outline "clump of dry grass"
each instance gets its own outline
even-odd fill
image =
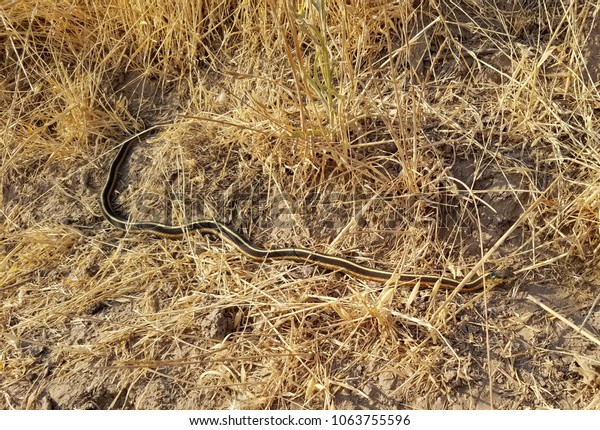
[[[599,408],[597,286],[600,281],[600,167],[598,105],[598,7],[591,2],[429,1],[420,5],[359,2],[215,2],[33,1],[0,2],[2,61],[0,89],[2,228],[0,237],[1,403],[4,408],[482,408]],[[299,246],[339,254],[397,270],[460,277],[497,266],[512,266],[519,274],[508,290],[469,295],[428,289],[418,285],[381,285],[283,262],[251,262],[227,245],[193,233],[180,242],[115,231],[101,218],[97,197],[120,138],[156,123],[173,123],[133,149],[116,201],[134,218],[175,222],[209,216],[228,223],[265,246]]]

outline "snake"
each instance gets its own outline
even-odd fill
[[[141,231],[172,239],[180,239],[189,232],[195,231],[214,236],[231,245],[244,255],[255,261],[284,260],[304,264],[314,264],[322,268],[334,271],[340,271],[360,279],[380,282],[417,283],[433,287],[437,285],[442,289],[453,290],[462,285],[461,291],[466,292],[481,290],[485,287],[490,288],[496,285],[507,282],[515,276],[510,269],[493,270],[471,281],[467,282],[442,276],[400,272],[373,268],[356,262],[348,258],[319,252],[303,248],[290,247],[280,248],[265,248],[256,244],[223,223],[213,219],[203,219],[177,225],[164,224],[153,221],[132,221],[117,210],[113,202],[113,195],[121,176],[121,168],[129,153],[131,144],[161,125],[156,125],[124,139],[117,154],[110,166],[106,180],[100,194],[100,206],[103,217],[116,228],[126,231]]]

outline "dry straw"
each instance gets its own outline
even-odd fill
[[[600,179],[598,65],[599,7],[592,1],[493,2],[476,0],[411,2],[317,1],[278,2],[22,0],[0,2],[0,158],[1,229],[0,234],[0,406],[12,408],[598,408],[599,321],[596,301],[600,275]],[[519,275],[511,284],[475,295],[416,284],[376,284],[298,264],[247,261],[228,245],[194,233],[177,242],[114,229],[102,219],[97,197],[121,139],[159,123],[174,124],[137,144],[126,163],[115,201],[131,218],[175,222],[214,216],[265,246],[297,246],[340,255],[393,270],[468,279],[495,267],[510,267]]]

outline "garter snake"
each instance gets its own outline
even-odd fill
[[[125,231],[135,230],[148,232],[161,236],[171,238],[181,238],[186,232],[197,231],[201,233],[213,235],[232,245],[243,254],[252,259],[260,261],[269,260],[286,260],[302,263],[312,263],[324,268],[332,270],[339,270],[353,276],[364,279],[384,282],[391,280],[401,283],[418,283],[431,286],[439,284],[441,288],[456,289],[462,281],[439,276],[408,273],[401,273],[364,266],[346,258],[300,248],[283,248],[267,249],[254,244],[243,236],[220,222],[210,219],[204,219],[180,225],[167,225],[152,221],[131,221],[125,216],[119,214],[112,202],[112,195],[119,180],[121,167],[127,157],[131,143],[159,126],[155,126],[127,138],[122,144],[117,155],[110,166],[107,178],[100,195],[100,205],[104,218],[114,226]],[[489,272],[472,281],[464,283],[462,290],[467,292],[479,290],[486,286],[490,287],[510,280],[514,276],[510,270],[498,270]]]

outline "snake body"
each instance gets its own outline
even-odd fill
[[[143,231],[170,238],[177,239],[192,231],[213,235],[232,245],[243,254],[251,259],[259,261],[272,260],[287,260],[305,264],[313,263],[320,267],[332,270],[339,270],[358,278],[382,282],[393,281],[401,283],[418,283],[431,286],[439,284],[442,289],[455,289],[460,285],[461,281],[440,276],[397,272],[368,267],[346,258],[318,252],[302,248],[279,248],[267,249],[255,244],[234,230],[219,221],[208,219],[204,219],[180,225],[169,225],[151,221],[131,221],[126,217],[120,214],[115,208],[112,197],[120,177],[121,168],[128,155],[131,143],[160,126],[154,126],[132,136],[123,141],[116,157],[110,166],[106,181],[100,195],[100,205],[104,218],[115,227],[127,231]],[[472,281],[465,283],[461,291],[474,291],[508,281],[514,276],[510,270],[499,270],[490,272]]]

